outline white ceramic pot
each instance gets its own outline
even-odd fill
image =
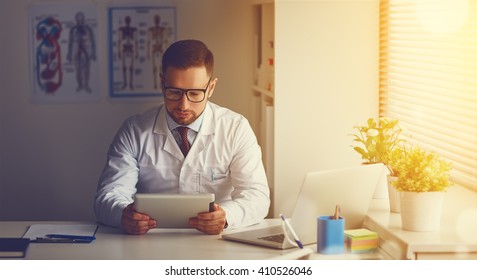
[[[435,231],[440,228],[440,224],[442,208],[444,196],[444,192],[402,192],[400,197],[401,205],[401,211],[402,229],[409,231]]]
[[[386,199],[386,201],[389,197],[388,192],[388,188],[387,175],[389,174],[389,170],[387,168],[383,168],[383,173],[377,183],[377,185],[374,193],[373,196],[374,199]]]
[[[397,191],[393,184],[393,183],[397,181],[397,176],[395,176],[387,175],[388,192],[389,198],[390,211],[394,213],[399,213],[401,212],[401,208],[400,201],[401,192]]]

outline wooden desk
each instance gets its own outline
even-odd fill
[[[451,188],[447,191],[444,203],[440,230],[433,232],[417,232],[405,231],[401,229],[401,218],[399,213],[390,213],[389,208],[389,203],[385,200],[373,200],[367,216],[364,223],[364,226],[378,233],[380,240],[380,248],[393,259],[441,259],[445,260],[456,259],[477,259],[477,193],[457,186]]]
[[[26,259],[32,259],[37,260],[41,259],[52,260],[66,259],[71,260],[133,260],[138,259],[145,260],[149,259],[164,260],[259,260],[282,258],[286,259],[292,253],[299,249],[280,250],[222,240],[220,235],[206,235],[195,230],[175,230],[155,229],[144,235],[137,236],[124,234],[121,230],[104,226],[100,226],[96,234],[96,240],[88,244],[61,244],[31,243],[27,252]],[[59,222],[3,221],[0,225],[0,237],[21,237],[30,224],[41,223],[63,223]],[[378,259],[382,257],[377,253],[363,254],[323,255],[316,253],[316,244],[307,246],[313,249],[314,253],[305,259]],[[252,227],[259,228],[280,223],[280,219],[270,219]],[[239,231],[244,229],[232,230]]]

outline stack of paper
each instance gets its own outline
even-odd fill
[[[349,251],[353,253],[360,253],[369,252],[375,250],[378,246],[378,236],[376,232],[371,231],[367,229],[354,229],[352,230],[345,230],[346,245]]]

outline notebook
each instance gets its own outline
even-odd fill
[[[30,240],[25,238],[0,238],[0,258],[21,258],[25,257],[26,252],[28,248]]]
[[[290,223],[303,245],[317,243],[317,224],[316,220],[318,216],[333,215],[337,204],[341,209],[341,216],[345,218],[345,229],[354,229],[361,228],[375,190],[382,177],[386,175],[384,164],[371,164],[345,168],[306,173],[291,219]],[[284,226],[274,226],[266,228],[230,233],[223,233],[222,238],[226,240],[235,241],[264,246],[281,249],[286,249],[294,247],[293,243],[284,238]]]

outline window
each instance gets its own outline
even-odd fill
[[[426,149],[433,150],[454,163],[452,178],[455,183],[477,191],[477,0],[380,0],[380,115],[397,119],[410,136],[407,140],[410,144],[416,144]]]

